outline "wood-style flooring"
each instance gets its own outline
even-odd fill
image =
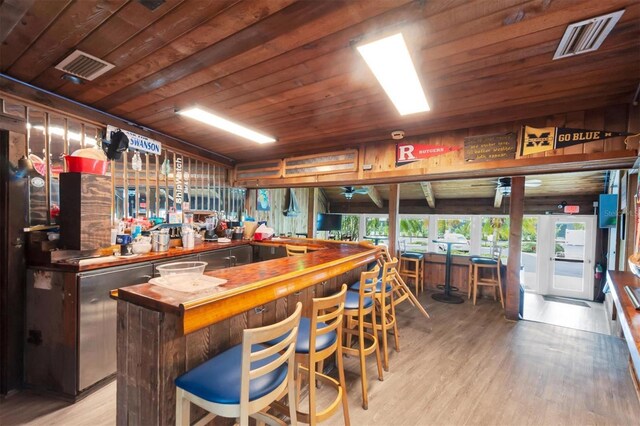
[[[628,352],[623,341],[615,337],[529,321],[511,322],[505,321],[499,303],[483,298],[476,307],[466,301],[461,305],[447,305],[433,301],[427,293],[419,297],[433,317],[428,321],[407,303],[399,309],[401,352],[390,351],[390,369],[382,383],[376,379],[374,358],[369,358],[368,368],[370,391],[369,410],[362,410],[357,359],[353,357],[346,360],[351,425],[495,425],[606,424],[627,425],[636,424],[640,416],[640,407],[628,370]],[[19,424],[44,425],[115,425],[115,385],[113,383],[73,405],[24,392],[5,399],[0,406],[0,424],[4,426]],[[339,410],[325,425],[342,425],[342,415]],[[318,392],[329,400],[328,389],[322,388]]]

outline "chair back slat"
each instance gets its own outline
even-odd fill
[[[370,271],[364,271],[361,273],[360,280],[359,296],[360,306],[364,306],[364,300],[365,296],[372,296],[375,294],[379,271],[379,267],[377,264],[374,269]]]
[[[384,298],[388,284],[393,288],[394,283],[394,279],[397,272],[398,258],[394,258],[390,261],[385,261],[383,264],[383,273],[381,279],[381,292]]]
[[[316,337],[324,335],[336,330],[340,334],[343,320],[345,298],[346,298],[347,285],[343,284],[340,292],[330,296],[322,298],[313,298],[312,311],[310,327],[310,342],[315,342]],[[326,323],[326,327],[318,328],[320,322]],[[310,352],[315,352],[315,345],[311,345]]]
[[[241,404],[244,400],[248,405],[249,397],[249,387],[250,381],[270,372],[283,365],[288,361],[293,363],[295,352],[295,345],[297,337],[302,308],[302,303],[298,302],[295,310],[293,314],[279,323],[258,328],[243,330],[242,353],[241,394]],[[280,352],[283,351],[275,359],[260,367],[252,368],[252,363]],[[263,345],[260,350],[252,351],[253,345],[260,345],[284,335],[286,335],[282,342],[272,346],[268,345]]]
[[[285,245],[287,256],[294,256],[299,255],[306,254],[308,250],[308,246],[302,246],[292,245],[286,244],[288,245]]]

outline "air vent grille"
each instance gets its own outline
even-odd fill
[[[558,47],[553,58],[554,60],[572,56],[579,54],[597,50],[623,14],[624,10],[615,12],[572,24],[568,26]]]
[[[70,55],[58,64],[55,68],[69,74],[77,76],[90,81],[105,73],[115,67],[114,65],[81,51],[77,50]]]

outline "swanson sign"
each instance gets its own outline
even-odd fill
[[[156,155],[160,155],[162,147],[160,142],[138,134],[126,130],[120,129],[125,133],[129,140],[129,150],[136,150]],[[117,131],[117,128],[109,125],[107,128],[107,134],[109,135],[113,131]]]

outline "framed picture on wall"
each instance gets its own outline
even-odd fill
[[[257,191],[256,208],[257,211],[269,211],[270,209],[269,191],[266,189],[258,189]]]

